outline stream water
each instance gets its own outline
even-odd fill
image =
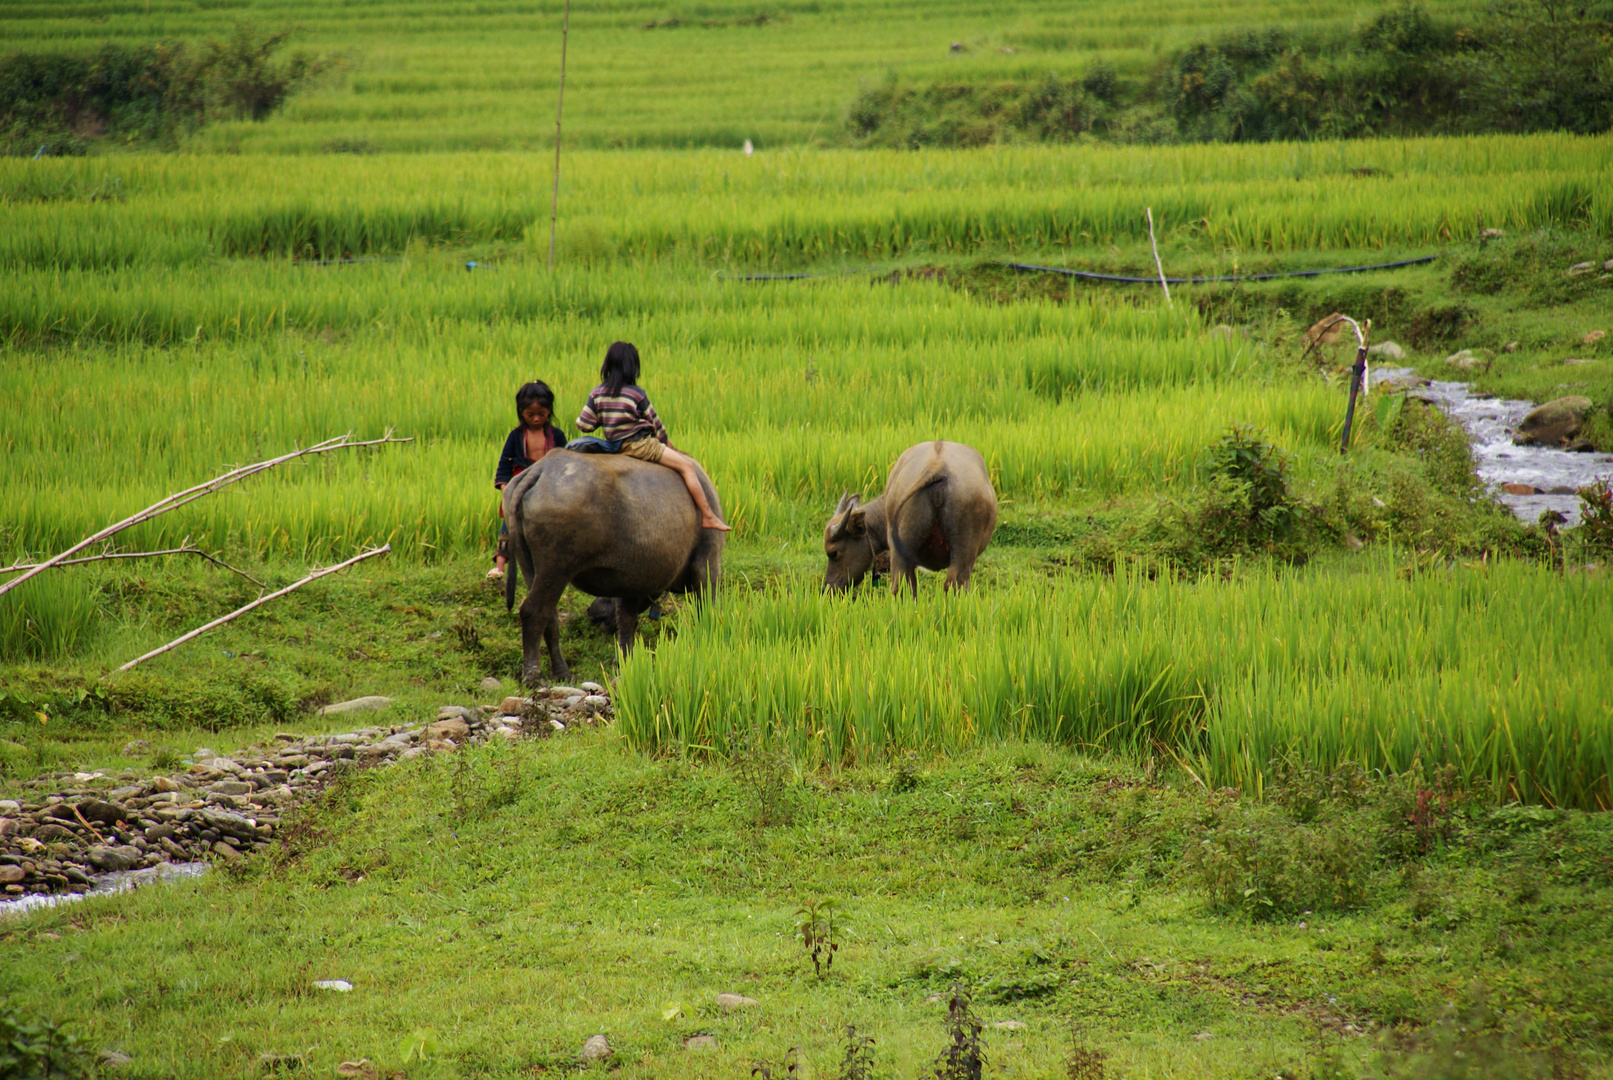
[[[1518,423],[1537,406],[1532,402],[1475,396],[1467,383],[1422,380],[1412,368],[1381,368],[1370,372],[1373,385],[1405,386],[1407,394],[1431,402],[1464,427],[1470,438],[1480,479],[1492,489],[1493,496],[1524,522],[1535,523],[1542,512],[1553,509],[1565,515],[1569,526],[1578,524],[1580,505],[1576,492],[1597,477],[1613,475],[1613,454],[1572,452],[1546,447],[1513,445],[1512,434]],[[1527,485],[1536,490],[1536,494],[1516,494],[1503,490],[1503,484]]]
[[[91,889],[80,893],[27,894],[11,899],[0,899],[0,918],[78,901],[88,897],[109,895],[124,892],[157,882],[198,877],[210,868],[207,862],[165,863],[137,870],[114,872],[96,876]]]

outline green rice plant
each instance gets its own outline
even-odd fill
[[[0,597],[0,660],[48,660],[69,657],[85,647],[94,637],[97,624],[104,616],[98,611],[96,591],[70,570],[46,571],[23,586]]]
[[[1011,739],[1048,741],[1175,763],[1210,787],[1234,786],[1259,796],[1274,762],[1291,753],[1323,770],[1350,761],[1393,775],[1452,766],[1463,784],[1497,798],[1590,808],[1609,805],[1608,771],[1613,755],[1613,682],[1600,659],[1613,644],[1613,609],[1603,589],[1522,563],[1401,580],[1386,560],[1372,572],[1349,576],[1264,572],[1222,583],[1174,584],[1118,572],[1114,579],[1074,578],[952,595],[925,588],[916,604],[873,595],[826,596],[811,582],[787,583],[685,612],[652,653],[645,649],[624,663],[617,702],[620,729],[633,746],[726,754],[738,739],[774,740],[805,763],[834,765],[906,752],[943,753]],[[1542,609],[1566,614],[1542,623]]]

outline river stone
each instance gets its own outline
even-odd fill
[[[153,780],[153,786],[157,792],[174,792],[180,790],[180,785],[168,776],[158,775]]]
[[[216,854],[228,860],[235,860],[243,857],[241,852],[231,845],[221,839],[213,844],[211,850]]]
[[[591,694],[582,698],[581,705],[585,708],[596,712],[609,707],[610,702],[608,698],[604,696],[596,694]]]
[[[1507,482],[1501,485],[1502,490],[1508,494],[1520,496],[1526,496],[1540,493],[1538,489],[1531,485],[1522,483]]]
[[[67,827],[56,824],[45,824],[34,829],[34,838],[45,843],[64,842],[70,842],[77,839],[76,834]]]
[[[1529,413],[1518,425],[1513,441],[1515,445],[1559,446],[1577,435],[1586,414],[1592,406],[1590,399],[1583,396],[1573,395],[1547,402]]]
[[[99,870],[106,872],[127,870],[137,865],[143,857],[139,850],[131,846],[119,847],[96,846],[90,849],[86,857],[89,863]]]
[[[579,1059],[585,1063],[612,1057],[612,1049],[605,1034],[596,1034],[587,1040],[579,1052]]]
[[[205,747],[199,747],[192,755],[193,760],[199,763],[207,761],[217,756],[216,751]]]
[[[10,884],[22,882],[27,875],[23,867],[16,865],[0,865],[0,884]]]
[[[111,825],[124,818],[127,813],[121,805],[97,799],[84,799],[76,805],[77,814],[90,822],[98,822]],[[74,818],[73,809],[59,807],[55,816],[70,820]]]
[[[716,1004],[726,1012],[731,1012],[741,1009],[757,1006],[760,1002],[746,996],[732,993],[720,993],[715,998]]]
[[[132,1056],[117,1050],[104,1050],[100,1055],[100,1061],[103,1068],[115,1070],[126,1068],[133,1062]]]
[[[504,698],[500,706],[501,711],[506,714],[520,714],[533,705],[532,699],[513,696]]]
[[[150,745],[146,740],[136,739],[125,744],[121,752],[124,757],[136,757],[150,752]]]
[[[178,832],[173,824],[157,824],[144,829],[144,838],[151,843],[156,843],[165,838],[170,839]]]
[[[242,781],[220,781],[209,786],[209,791],[220,794],[235,796],[243,796],[251,794],[255,790],[252,784]]]
[[[457,718],[470,719],[475,717],[476,713],[467,707],[455,705],[444,705],[439,708],[436,719],[439,721]]]
[[[0,800],[0,815],[14,816],[21,812],[21,804],[14,800]]]
[[[393,703],[393,699],[377,695],[371,695],[339,703],[328,705],[320,709],[318,714],[324,716],[380,710],[388,707]]]
[[[470,727],[465,719],[458,717],[447,719],[442,719],[428,726],[425,731],[425,737],[427,741],[453,740],[457,743],[465,740],[469,735]]]
[[[566,698],[583,696],[584,693],[582,689],[568,686],[556,685],[548,688],[542,692],[545,696]]]
[[[1376,355],[1385,360],[1397,362],[1402,360],[1406,357],[1403,348],[1394,341],[1386,341],[1369,347],[1369,353]]]
[[[1584,275],[1595,271],[1597,268],[1596,263],[1587,261],[1575,264],[1570,267],[1567,272],[1571,277]]]
[[[1465,349],[1446,357],[1446,363],[1460,370],[1471,370],[1482,366],[1486,363],[1482,357],[1475,355],[1471,349]]]
[[[256,840],[258,836],[256,825],[244,817],[229,811],[212,809],[202,809],[195,813],[203,827],[215,830],[222,835],[234,836],[238,839],[248,841]]]
[[[597,695],[605,693],[605,688],[598,683],[589,681],[581,683],[579,688],[589,694],[595,694]]]

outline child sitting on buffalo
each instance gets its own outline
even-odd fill
[[[680,474],[699,512],[701,528],[724,531],[731,529],[713,513],[700,481],[699,472],[694,461],[671,446],[665,429],[643,389],[636,384],[640,371],[639,351],[632,344],[618,341],[610,346],[600,370],[601,384],[591,392],[576,423],[578,431],[595,433],[597,448],[612,453],[619,453],[670,468]]]
[[[564,447],[567,441],[564,432],[552,423],[554,393],[542,380],[525,383],[517,392],[515,399],[519,424],[507,437],[496,470],[494,484],[500,491],[512,479],[540,459],[551,450]],[[487,573],[490,580],[503,578],[508,558],[507,546],[508,530],[504,521],[502,500],[499,507],[500,527],[493,569]]]

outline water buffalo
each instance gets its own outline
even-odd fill
[[[853,494],[844,494],[826,528],[824,544],[828,559],[824,588],[838,591],[858,584],[883,552],[889,552],[893,594],[899,594],[904,579],[917,596],[916,566],[947,571],[945,588],[966,588],[977,558],[990,541],[997,519],[997,501],[984,460],[978,451],[966,445],[938,440],[917,445],[903,452],[891,469],[884,493],[865,505]]]
[[[530,585],[520,608],[524,680],[532,685],[539,678],[540,635],[547,644],[552,675],[557,681],[570,675],[559,649],[557,604],[568,583],[593,596],[615,598],[617,639],[623,652],[630,651],[639,616],[663,592],[705,592],[718,584],[725,533],[699,527],[699,515],[680,475],[671,469],[625,456],[555,451],[548,454],[505,487],[503,500],[513,567],[506,581],[506,608],[514,607],[516,567]],[[712,508],[722,514],[716,489],[701,470],[700,479]]]

